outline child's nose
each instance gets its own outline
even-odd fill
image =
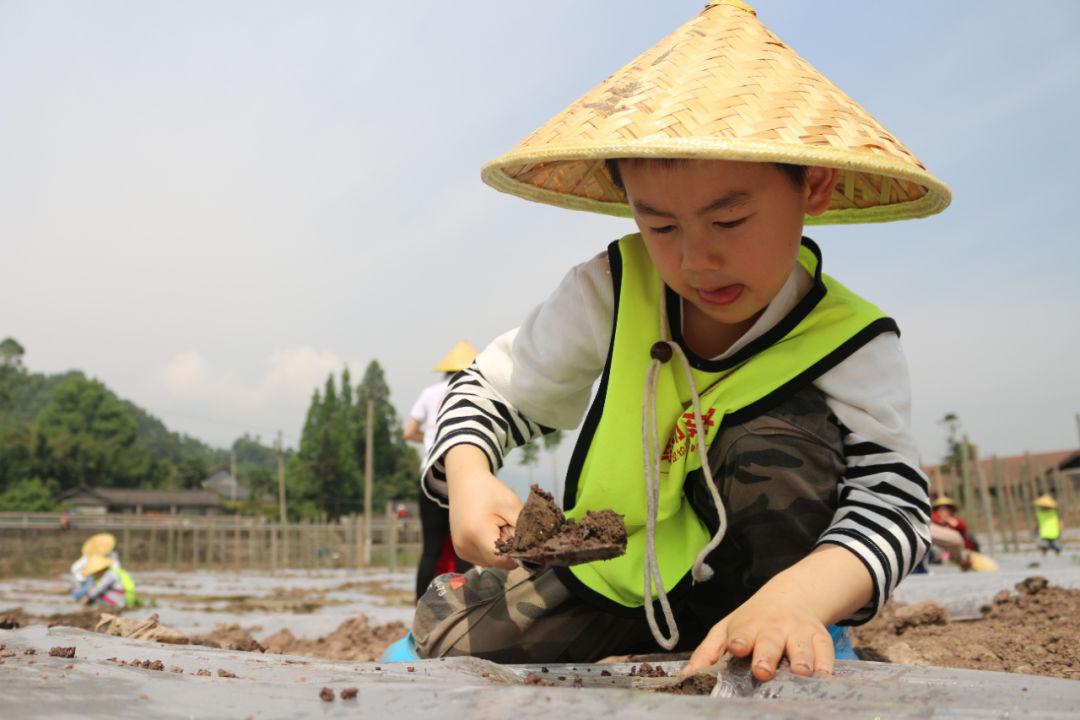
[[[724,260],[720,244],[712,237],[703,232],[688,232],[683,235],[682,262],[682,270],[687,271],[716,270],[722,268],[724,264]]]

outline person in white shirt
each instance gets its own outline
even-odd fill
[[[448,512],[427,496],[421,488],[418,500],[422,537],[422,550],[417,572],[416,587],[416,599],[420,598],[434,577],[449,572],[465,573],[471,565],[457,557],[454,552],[450,532]],[[471,364],[478,353],[467,341],[462,340],[435,366],[434,371],[443,373],[443,379],[421,391],[409,414],[403,433],[404,440],[423,444],[425,460],[434,440],[437,416],[451,377]]]

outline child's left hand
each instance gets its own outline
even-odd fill
[[[739,658],[753,654],[752,671],[755,678],[763,682],[772,678],[782,658],[786,655],[794,674],[832,673],[835,659],[833,641],[823,623],[798,602],[797,598],[779,598],[763,589],[715,625],[694,652],[683,674],[689,675],[717,662],[726,650]]]

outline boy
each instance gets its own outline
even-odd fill
[[[485,181],[503,191],[565,207],[632,216],[640,231],[572,270],[560,286],[519,328],[497,339],[450,385],[425,471],[425,492],[448,507],[457,552],[486,570],[436,578],[419,604],[413,629],[421,656],[472,654],[503,662],[591,661],[610,654],[694,649],[686,673],[707,666],[727,651],[752,658],[754,676],[768,680],[785,655],[796,673],[831,672],[835,645],[826,626],[866,622],[929,547],[927,486],[908,432],[908,380],[895,322],[823,273],[821,252],[801,234],[804,221],[857,222],[929,215],[948,205],[948,191],[872,118],[765,29],[744,2],[717,2],[596,88],[482,172]],[[629,540],[622,558],[528,574],[492,552],[501,527],[514,524],[522,503],[494,475],[506,451],[551,428],[579,425],[596,378],[601,380],[571,461],[564,500],[568,518],[610,506],[625,517]]]

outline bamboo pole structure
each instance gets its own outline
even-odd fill
[[[1003,476],[998,460],[994,456],[992,468],[995,484],[1003,495],[1003,499],[1007,516],[1011,543],[1013,552],[1018,552],[1019,550],[1017,519],[1014,505],[1013,490],[1012,484]]]
[[[990,555],[996,555],[995,527],[991,504],[986,481],[981,469],[978,459],[974,456],[972,464],[978,487],[978,491],[981,499],[981,508],[985,524],[985,535],[987,539],[988,551]]]
[[[365,566],[370,565],[371,559],[371,549],[372,511],[374,472],[374,398],[369,390],[366,402],[366,429],[364,483],[364,530],[365,534],[363,558]]]

